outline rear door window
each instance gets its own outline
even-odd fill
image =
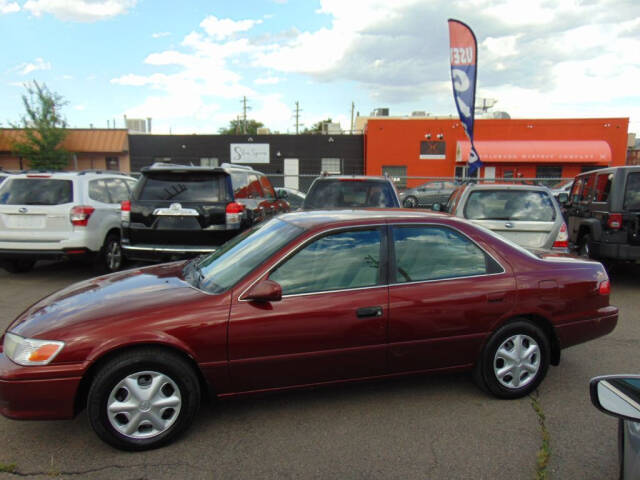
[[[626,186],[623,207],[626,210],[640,210],[640,172],[636,173],[629,173]]]
[[[93,200],[103,203],[111,203],[110,198],[103,179],[93,180],[89,182],[89,197]]]
[[[269,180],[266,176],[260,176],[260,183],[266,199],[270,200],[274,200],[276,199],[276,195],[274,190]]]
[[[154,172],[146,175],[138,195],[138,200],[188,202],[218,202],[225,197],[224,186],[220,175],[204,174],[200,172],[175,173],[175,172]]]
[[[111,203],[119,203],[123,201],[129,200],[129,191],[126,184],[123,179],[112,178],[110,179],[106,179],[105,183],[111,199]]]
[[[8,180],[4,182],[0,191],[0,204],[13,205],[59,205],[73,202],[73,185],[71,180],[51,179],[23,178]]]
[[[604,173],[597,176],[595,188],[594,201],[599,202],[607,202],[611,188],[611,184],[613,176],[613,173]]]
[[[555,221],[556,212],[550,197],[546,192],[540,191],[512,190],[486,190],[482,191],[475,191],[470,194],[464,209],[464,218],[478,220],[544,221],[549,222]]]

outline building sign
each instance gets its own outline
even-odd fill
[[[231,163],[266,164],[270,164],[270,144],[259,144],[249,143],[247,144],[230,144],[230,155]]]
[[[421,141],[420,148],[420,159],[435,160],[446,159],[445,150],[446,143],[443,141]]]

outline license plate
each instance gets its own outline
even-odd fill
[[[7,223],[9,228],[26,228],[35,229],[44,228],[45,224],[45,215],[9,215],[7,218]]]

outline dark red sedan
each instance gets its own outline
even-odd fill
[[[558,365],[561,349],[610,333],[617,323],[618,309],[609,305],[610,280],[600,263],[557,254],[534,254],[464,220],[440,214],[398,210],[300,212],[282,215],[237,237],[208,257],[111,274],[73,285],[38,302],[20,315],[6,331],[0,361],[0,411],[7,417],[22,419],[71,418],[86,405],[91,425],[103,440],[121,449],[140,450],[167,444],[190,425],[204,393],[225,396],[417,373],[472,370],[479,385],[498,397],[514,398],[529,394],[542,380],[550,364]]]

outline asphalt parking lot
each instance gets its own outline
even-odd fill
[[[544,472],[553,479],[617,479],[616,420],[598,412],[589,402],[588,379],[603,373],[639,373],[637,347],[640,336],[639,314],[640,266],[629,266],[612,271],[612,303],[621,308],[617,329],[609,336],[563,351],[560,367],[552,367],[536,395],[515,401],[496,400],[476,388],[467,374],[413,378],[231,400],[203,406],[192,428],[174,444],[158,450],[134,454],[118,451],[101,442],[93,433],[84,414],[71,421],[25,422],[0,419],[0,478],[39,477],[107,479],[242,478],[444,478],[531,479]],[[88,266],[69,263],[40,264],[29,273],[14,276],[0,269],[0,327],[4,328],[30,304],[50,292],[95,274]],[[538,465],[538,453],[549,453],[546,469]],[[545,434],[550,446],[543,449]]]

